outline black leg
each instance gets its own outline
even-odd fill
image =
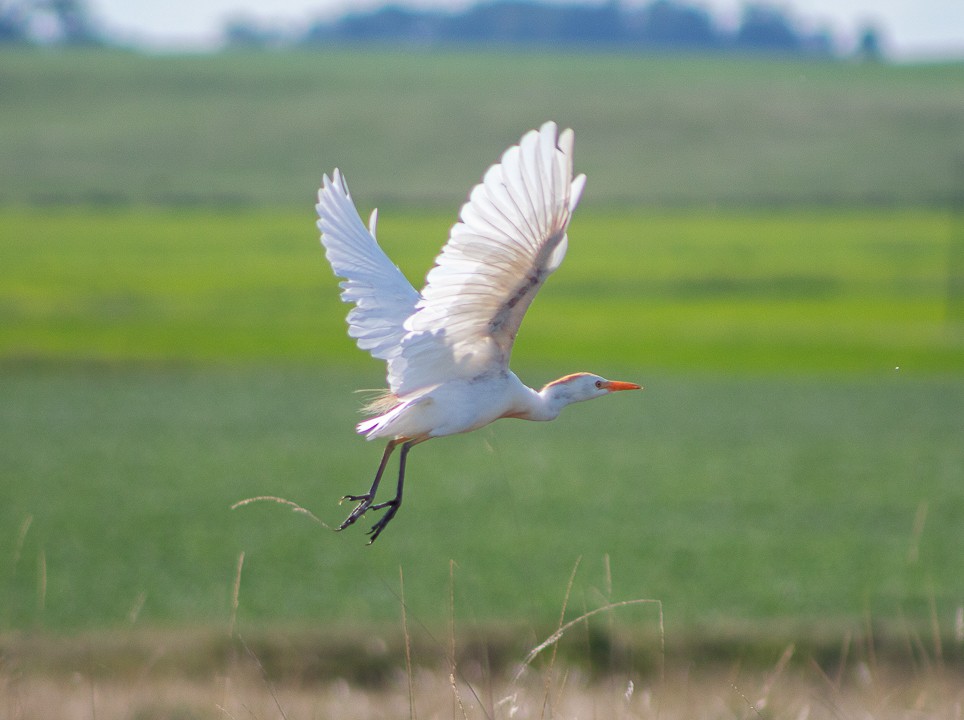
[[[374,510],[387,509],[384,515],[374,524],[369,532],[371,536],[369,544],[372,544],[395,515],[400,507],[402,500],[403,489],[406,461],[409,450],[415,445],[417,441],[406,441],[402,446],[399,463],[399,470],[396,495],[393,499],[376,505],[371,505],[370,509]]]
[[[372,506],[380,481],[390,456],[399,442],[398,440],[393,440],[388,443],[381,460],[373,482],[368,492],[361,495],[345,495],[342,500],[358,501],[359,503],[344,522],[338,528],[338,530],[343,530],[353,524],[369,510]],[[403,445],[403,458],[405,451]]]

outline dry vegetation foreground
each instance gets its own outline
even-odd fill
[[[639,718],[667,720],[733,718],[894,720],[898,719],[959,720],[964,716],[964,672],[957,643],[906,635],[906,645],[850,636],[834,651],[801,644],[756,646],[728,656],[709,644],[681,646],[654,636],[631,648],[603,643],[578,619],[526,654],[516,652],[520,638],[494,637],[491,646],[479,638],[424,638],[426,628],[378,637],[329,637],[325,644],[308,634],[275,633],[250,639],[183,630],[73,636],[6,635],[0,638],[0,718],[14,720],[201,720],[220,718],[351,719],[401,718],[504,719],[551,718]]]
[[[594,682],[579,672],[557,670],[549,680],[545,675],[533,676],[516,683],[503,679],[467,684],[443,670],[417,670],[410,676],[403,672],[386,685],[376,688],[354,686],[342,679],[323,684],[271,683],[254,672],[238,671],[227,676],[197,681],[174,679],[99,680],[79,675],[64,678],[6,675],[0,680],[0,716],[13,719],[181,720],[215,718],[336,718],[343,720],[383,718],[659,718],[663,720],[702,718],[844,718],[885,720],[909,718],[960,719],[964,702],[964,685],[939,673],[910,677],[892,671],[876,672],[860,663],[844,678],[831,678],[813,667],[810,671],[746,673],[735,667],[709,675],[694,676],[681,669],[662,680],[643,683],[613,677]]]

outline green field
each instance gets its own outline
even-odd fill
[[[376,547],[366,548],[360,531],[335,536],[277,505],[228,509],[247,496],[279,495],[311,508],[329,524],[341,520],[336,498],[366,485],[380,451],[352,435],[360,399],[351,391],[381,385],[380,367],[357,351],[344,335],[344,311],[307,214],[56,211],[4,213],[6,262],[3,266],[4,445],[2,606],[5,626],[73,629],[122,623],[136,604],[141,624],[225,621],[236,556],[247,553],[241,617],[259,622],[349,624],[396,617],[395,575],[406,570],[410,605],[429,625],[443,618],[449,560],[457,562],[465,613],[473,620],[548,623],[557,611],[570,567],[582,556],[581,603],[601,598],[603,558],[610,560],[614,596],[661,598],[671,628],[720,627],[749,622],[841,630],[870,612],[884,621],[927,622],[932,599],[948,624],[964,589],[958,530],[962,519],[962,337],[947,309],[949,218],[937,212],[585,213],[573,224],[570,257],[530,311],[514,358],[524,378],[535,385],[582,367],[643,382],[647,393],[574,408],[552,427],[508,422],[479,434],[432,443],[413,454],[412,489],[402,515]],[[387,212],[381,228],[385,246],[406,268],[426,268],[446,228],[444,216]],[[37,600],[38,556],[45,566],[44,598]]]
[[[0,168],[0,204],[131,204],[305,207],[324,172],[339,164],[357,189],[381,205],[392,202],[455,208],[488,165],[526,130],[550,118],[577,129],[577,166],[590,177],[584,204],[700,206],[816,203],[841,207],[856,204],[944,204],[964,191],[964,64],[908,65],[646,55],[358,51],[337,49],[315,53],[223,54],[205,57],[154,57],[115,53],[0,53]]]
[[[903,373],[958,373],[962,368],[962,299],[955,289],[961,269],[952,259],[961,238],[948,212],[911,210],[718,212],[586,211],[575,217],[567,262],[539,297],[513,355],[518,363],[554,363],[560,373],[585,364],[605,373],[609,365],[716,372],[854,372],[876,377],[901,365]],[[309,206],[300,212],[12,211],[0,215],[5,261],[0,267],[0,357],[71,360],[366,362],[345,334],[345,308],[338,300],[337,283],[323,257]],[[418,287],[455,215],[387,210],[380,219],[381,243]],[[371,207],[359,198],[363,215]]]
[[[490,648],[493,671],[512,664],[555,627],[576,565],[566,618],[624,599],[660,600],[667,648],[658,652],[659,618],[653,603],[614,611],[577,637],[572,655],[598,662],[597,642],[627,642],[641,668],[653,669],[654,652],[684,668],[705,668],[717,660],[772,666],[788,642],[797,643],[795,662],[829,666],[890,657],[924,670],[961,661],[959,615],[964,595],[964,284],[964,223],[956,206],[964,141],[964,67],[860,65],[681,58],[335,52],[159,58],[116,54],[0,54],[0,164],[17,170],[0,176],[0,682],[30,666],[100,676],[163,667],[219,673],[231,629],[243,631],[272,672],[290,662],[328,680],[322,656],[344,673],[344,653],[399,668],[400,570],[411,635],[441,656],[454,617],[458,640]],[[382,449],[353,435],[362,389],[382,386],[383,370],[348,340],[336,283],[319,247],[311,204],[320,173],[342,165],[363,215],[379,203],[381,244],[418,286],[469,188],[506,145],[548,116],[577,128],[576,168],[589,174],[586,196],[571,226],[569,255],[526,316],[512,365],[533,386],[578,369],[643,383],[647,390],[572,408],[551,425],[503,421],[471,435],[428,443],[411,454],[405,507],[372,548],[362,526],[337,534],[278,503],[232,504],[268,494],[299,503],[331,526],[345,517],[337,498],[367,487]],[[244,557],[236,610],[233,597],[240,554]],[[882,673],[873,677],[880,698],[890,689]]]
[[[573,410],[551,427],[507,422],[475,435],[431,443],[412,455],[410,488],[403,513],[373,548],[360,530],[335,535],[275,504],[228,510],[238,499],[277,494],[306,506],[331,525],[343,519],[338,497],[366,486],[381,449],[351,436],[357,401],[350,392],[364,375],[328,368],[204,369],[75,367],[4,369],[4,468],[1,606],[6,627],[73,629],[122,625],[140,601],[139,624],[226,623],[237,553],[246,552],[241,614],[244,620],[357,628],[360,623],[397,619],[397,568],[404,568],[410,611],[433,627],[445,617],[450,558],[457,563],[458,613],[469,621],[549,625],[558,612],[570,569],[582,557],[577,604],[593,606],[605,597],[603,559],[610,558],[614,598],[656,597],[664,602],[668,626],[679,632],[697,626],[716,632],[738,624],[829,632],[858,628],[868,611],[884,623],[927,621],[931,599],[949,628],[963,590],[959,530],[964,514],[960,489],[962,384],[892,373],[861,380],[709,378],[622,371],[649,384],[647,394]],[[38,598],[38,561],[43,554],[46,597]],[[524,375],[537,382],[549,377],[532,369]],[[918,512],[926,512],[926,524],[914,531]]]

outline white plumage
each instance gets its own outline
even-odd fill
[[[559,267],[566,253],[568,225],[585,183],[585,175],[572,176],[573,133],[550,122],[524,135],[518,145],[509,148],[472,191],[420,294],[381,249],[375,239],[377,211],[372,213],[367,230],[355,209],[345,179],[337,169],[323,180],[316,205],[325,253],[336,275],[343,277],[341,299],[355,305],[348,314],[349,334],[362,349],[387,362],[388,394],[381,413],[359,424],[357,430],[368,438],[390,438],[371,489],[366,494],[345,496],[360,503],[338,529],[350,526],[368,510],[388,510],[370,531],[373,543],[401,505],[406,456],[412,446],[431,438],[474,430],[502,417],[551,421],[565,405],[620,390],[640,388],[637,384],[612,381],[584,373],[565,376],[536,391],[524,385],[509,368],[511,350],[524,314],[547,277]],[[402,447],[396,496],[387,502],[372,504],[391,451],[400,443]]]

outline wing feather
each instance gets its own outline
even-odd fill
[[[417,292],[379,246],[375,237],[378,211],[373,211],[367,230],[364,226],[352,201],[348,186],[340,172],[336,168],[332,177],[324,176],[316,207],[321,240],[334,273],[343,278],[341,300],[355,305],[348,314],[349,334],[361,349],[369,351],[375,358],[390,360],[401,352],[402,341],[406,333],[404,322],[412,314],[419,299]]]
[[[519,144],[508,149],[472,191],[447,242],[430,273],[414,312],[405,322],[406,333],[399,354],[389,359],[389,382],[396,393],[401,395],[451,379],[471,377],[507,369],[513,343],[526,311],[540,287],[563,260],[567,244],[566,230],[584,185],[585,176],[572,176],[573,131],[560,132],[552,122],[524,135]]]

